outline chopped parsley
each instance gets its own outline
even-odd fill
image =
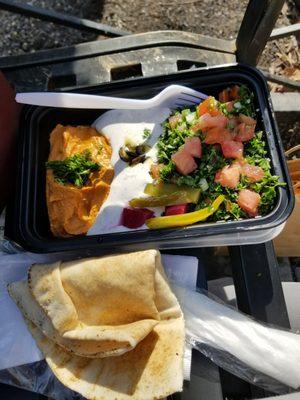
[[[103,149],[103,145],[101,144],[98,145],[97,154],[100,155],[101,154]]]
[[[59,160],[51,161],[46,162],[46,168],[52,170],[56,181],[62,185],[69,184],[67,183],[74,185],[79,188],[83,187],[88,181],[92,172],[97,171],[101,168],[100,164],[92,161],[90,151],[85,152],[76,154],[63,160]]]
[[[150,129],[146,128],[145,128],[143,132],[143,139],[145,140],[149,139],[152,133]]]

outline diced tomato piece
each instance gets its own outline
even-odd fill
[[[220,183],[223,187],[227,187],[232,189],[236,188],[239,182],[240,176],[240,167],[234,164],[230,166],[228,166],[228,165],[224,167],[219,171],[216,173],[215,180],[216,183]]]
[[[221,92],[220,92],[218,97],[220,102],[226,103],[230,101],[233,101],[239,98],[239,94],[240,88],[238,85],[235,85],[235,86],[225,89]]]
[[[228,122],[228,118],[227,118],[223,115],[212,116],[208,113],[202,115],[198,121],[191,129],[193,132],[197,132],[198,130],[202,130],[203,132],[207,132],[210,128],[217,127],[222,129],[225,128]]]
[[[245,123],[247,125],[253,125],[255,126],[257,122],[256,120],[250,117],[243,114],[240,114],[239,117],[239,119],[241,123]]]
[[[232,140],[228,140],[230,141],[225,141],[221,143],[222,151],[225,158],[234,158],[238,159],[243,157],[243,147],[244,149],[243,143],[234,141]]]
[[[247,163],[242,164],[241,173],[247,177],[251,183],[257,182],[262,180],[264,178],[265,174],[262,168],[258,166],[254,166]]]
[[[150,218],[154,217],[154,212],[148,209],[128,208],[124,208],[122,213],[121,220],[121,225],[122,225],[131,229],[138,228],[144,225],[145,221]]]
[[[204,133],[208,132],[211,128],[203,127],[202,128],[203,124],[201,123],[197,123],[197,124],[192,127],[191,126],[191,130],[193,133],[197,133],[200,130]]]
[[[197,167],[197,165],[194,159],[188,152],[183,149],[181,149],[171,156],[172,160],[175,164],[177,171],[183,175],[187,175],[194,171]]]
[[[212,116],[214,116],[223,115],[221,111],[217,108],[213,108],[215,109],[211,109],[210,114]]]
[[[161,169],[159,165],[157,164],[152,164],[150,168],[150,174],[153,179],[159,179],[160,177],[160,169]]]
[[[200,130],[202,130],[202,124],[198,122],[189,129],[194,133],[196,133]]]
[[[238,118],[234,117],[233,117],[229,119],[227,125],[227,129],[232,130],[236,130],[236,129],[240,122],[239,122]]]
[[[228,112],[232,112],[234,108],[234,101],[228,101],[230,102],[226,102],[226,109]]]
[[[199,137],[189,137],[185,139],[185,141],[184,150],[190,154],[192,156],[197,158],[201,158],[202,152],[202,150],[201,141]]]
[[[255,192],[248,189],[242,189],[239,193],[237,201],[238,205],[246,212],[251,216],[255,216],[258,215],[258,207],[260,203],[261,197],[258,193]]]
[[[224,129],[217,128],[213,128],[206,132],[204,142],[207,144],[212,144],[221,143],[225,141],[232,140],[232,136],[228,130]]]
[[[169,118],[169,124],[171,129],[174,129],[179,122],[180,122],[182,118],[180,114],[176,114],[178,115],[174,115]]]
[[[202,115],[199,120],[197,124],[200,128],[201,129],[217,127],[221,128],[225,128],[228,122],[228,118],[227,118],[223,115],[211,116],[211,115],[207,113],[203,115]]]
[[[265,174],[262,168],[257,166],[252,165],[247,163],[245,159],[239,159],[234,162],[234,166],[235,165],[239,166],[240,170],[240,173],[248,178],[248,180],[252,183],[258,182],[258,181],[262,180]]]
[[[188,204],[180,204],[178,205],[166,206],[165,211],[165,215],[167,216],[171,215],[175,215],[184,214],[188,212]]]
[[[218,97],[220,102],[225,103],[229,101],[229,91],[228,89],[224,89],[223,91],[219,93]]]
[[[244,123],[242,123],[237,126],[236,131],[237,133],[233,140],[241,142],[252,140],[251,139],[254,137],[255,127],[254,125],[247,125]]]
[[[221,111],[219,110],[217,106],[217,102],[215,98],[211,96],[208,97],[208,98],[201,103],[199,105],[197,108],[199,116],[201,116],[207,113],[211,115],[212,116],[222,115]]]
[[[239,94],[240,88],[238,85],[233,86],[230,90],[230,95],[229,93],[230,99],[231,100],[235,100],[239,98]]]

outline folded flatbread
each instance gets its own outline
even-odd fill
[[[176,298],[169,288],[161,263],[159,251],[153,250],[128,254],[45,265],[34,265],[29,269],[28,282],[17,282],[9,286],[9,292],[21,310],[32,333],[52,370],[61,382],[89,399],[148,399],[161,398],[182,389],[183,376],[182,367],[184,343],[184,325],[182,313]]]
[[[40,329],[41,332],[48,338],[65,349],[70,352],[84,357],[97,358],[120,355],[132,349],[145,337],[151,332],[153,328],[159,321],[148,319],[127,324],[114,326],[110,326],[86,327],[82,329],[67,332],[67,337],[61,336],[43,310],[36,301],[30,291],[26,281],[13,282],[9,287],[9,292],[22,312],[25,318],[29,320]]]

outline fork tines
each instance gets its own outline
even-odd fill
[[[206,97],[200,95],[189,94],[191,93],[186,93],[182,92],[180,97],[177,98],[175,104],[176,107],[181,107],[189,105],[197,105],[205,99]]]

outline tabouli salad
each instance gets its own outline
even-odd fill
[[[263,132],[255,130],[257,124],[252,93],[247,87],[235,85],[220,92],[217,99],[211,96],[195,107],[177,110],[163,123],[163,132],[156,145],[158,150],[156,163],[152,164],[150,171],[153,182],[146,185],[144,193],[148,196],[133,199],[129,202],[130,206],[123,209],[122,224],[130,228],[137,228],[145,223],[151,229],[184,226],[203,221],[223,221],[236,220],[266,215],[273,209],[276,196],[276,187],[284,184],[279,182],[278,176],[272,175]],[[123,149],[120,150],[120,157],[130,163],[143,162],[146,156],[144,149]],[[162,215],[154,218],[153,207],[165,207]],[[152,133],[145,131],[145,142]]]

